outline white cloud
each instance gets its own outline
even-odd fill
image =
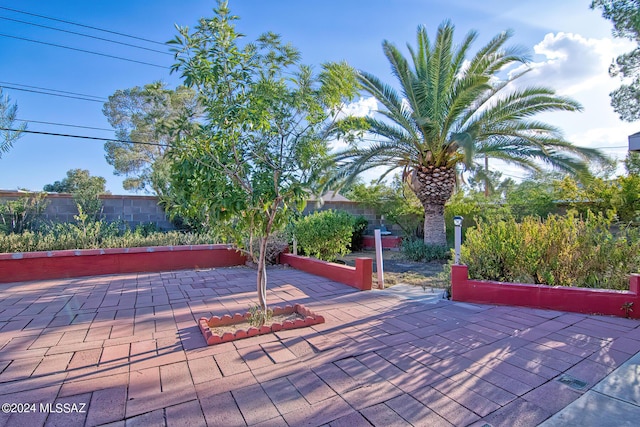
[[[575,95],[601,85],[609,87],[616,81],[608,76],[608,66],[616,56],[632,48],[632,44],[623,40],[613,40],[609,38],[600,39],[586,38],[578,34],[560,32],[547,34],[541,42],[534,46],[534,51],[541,59],[519,67],[508,74],[511,76],[528,68],[531,69],[527,74],[518,80],[518,85],[542,84],[555,89],[560,95]]]
[[[353,102],[343,105],[338,115],[339,119],[343,118],[347,116],[364,117],[368,116],[373,117],[375,113],[378,109],[378,104],[376,99],[372,97],[364,97]]]

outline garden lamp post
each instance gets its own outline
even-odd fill
[[[454,264],[458,265],[460,262],[461,238],[462,234],[461,233],[463,218],[462,216],[455,216],[453,219],[455,228],[454,229],[454,245],[455,249]]]

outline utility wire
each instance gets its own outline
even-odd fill
[[[164,66],[160,65],[121,57],[98,52],[81,49],[68,46],[62,45],[36,40],[15,36],[4,34],[0,34],[0,36],[41,44],[81,52],[120,60],[147,65],[159,68],[167,69],[171,68]]]
[[[105,102],[97,99],[87,98],[83,97],[67,95],[52,93],[37,90],[29,89],[19,88],[3,85],[1,87],[5,89],[15,90],[28,92],[60,97],[72,99],[76,99],[80,100],[96,102],[101,103]]]
[[[173,56],[173,54],[166,51],[162,51],[141,46],[118,41],[86,34],[62,29],[58,28],[34,23],[0,16],[0,19],[5,20],[11,21],[24,24],[53,30],[71,34],[117,44],[135,48],[163,54]]]
[[[37,89],[52,92],[57,92],[65,94],[75,95],[84,97],[95,98],[103,101],[107,101],[108,99],[104,97],[98,96],[79,93],[60,90],[42,87],[37,86],[27,85],[17,83],[2,81],[0,81],[0,86],[6,85],[15,86],[33,89]]]
[[[67,124],[52,122],[40,121],[24,119],[20,118],[16,118],[15,121],[18,121],[30,123],[44,124],[57,126],[70,127],[86,129],[104,131],[115,132],[115,129],[111,129],[95,127],[85,126],[79,125]]]
[[[169,147],[169,145],[151,142],[134,141],[126,140],[122,140],[110,138],[104,138],[98,137],[58,133],[37,131],[15,129],[0,127],[0,130],[4,131],[25,133],[42,135],[74,138],[94,140],[104,141],[111,142],[118,142],[134,144],[149,145],[163,147]]]
[[[165,43],[160,42],[140,37],[105,29],[87,25],[65,20],[42,15],[19,10],[6,7],[0,5],[0,9],[22,14],[28,15],[55,21],[99,31],[121,36],[135,39],[147,42],[161,45],[165,46]]]

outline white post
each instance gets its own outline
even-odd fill
[[[294,255],[298,255],[297,242],[297,240],[294,236],[293,241],[293,253]]]
[[[382,250],[383,250],[382,246],[381,233],[380,229],[375,229],[374,232],[375,239],[376,261],[376,268],[378,284],[378,289],[384,289],[383,259],[382,254]]]
[[[461,240],[461,229],[463,220],[463,216],[454,216],[454,247],[455,247],[454,252],[455,252],[454,259],[454,264],[460,264]]]

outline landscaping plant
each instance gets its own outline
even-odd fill
[[[201,18],[196,28],[178,27],[178,35],[171,41],[176,61],[171,71],[180,73],[185,86],[194,90],[203,115],[200,121],[178,120],[172,131],[176,137],[167,153],[171,161],[169,212],[223,230],[225,237],[252,257],[253,253],[244,246],[246,241],[251,249],[254,241],[258,241],[257,278],[258,303],[266,316],[266,263],[268,239],[272,233],[283,228],[292,213],[303,208],[310,186],[327,163],[329,136],[327,132],[344,102],[356,95],[355,73],[344,63],[324,63],[319,74],[300,63],[300,53],[273,33],[265,33],[252,42],[241,43],[242,35],[235,30],[234,21],[238,19],[230,13],[227,2],[219,1],[213,18]]]
[[[326,261],[334,261],[338,255],[345,255],[349,252],[354,228],[355,221],[352,215],[343,211],[325,210],[303,217],[294,224],[293,231],[294,236],[305,254]]]
[[[588,212],[585,219],[570,211],[567,216],[550,215],[546,220],[530,217],[524,218],[520,224],[513,219],[489,221],[479,220],[477,226],[467,231],[466,238],[461,250],[461,261],[469,267],[469,274],[471,278],[511,282],[543,284],[554,286],[573,286],[610,289],[628,289],[628,275],[640,269],[640,229],[623,227],[615,233],[611,231],[613,217]]]

